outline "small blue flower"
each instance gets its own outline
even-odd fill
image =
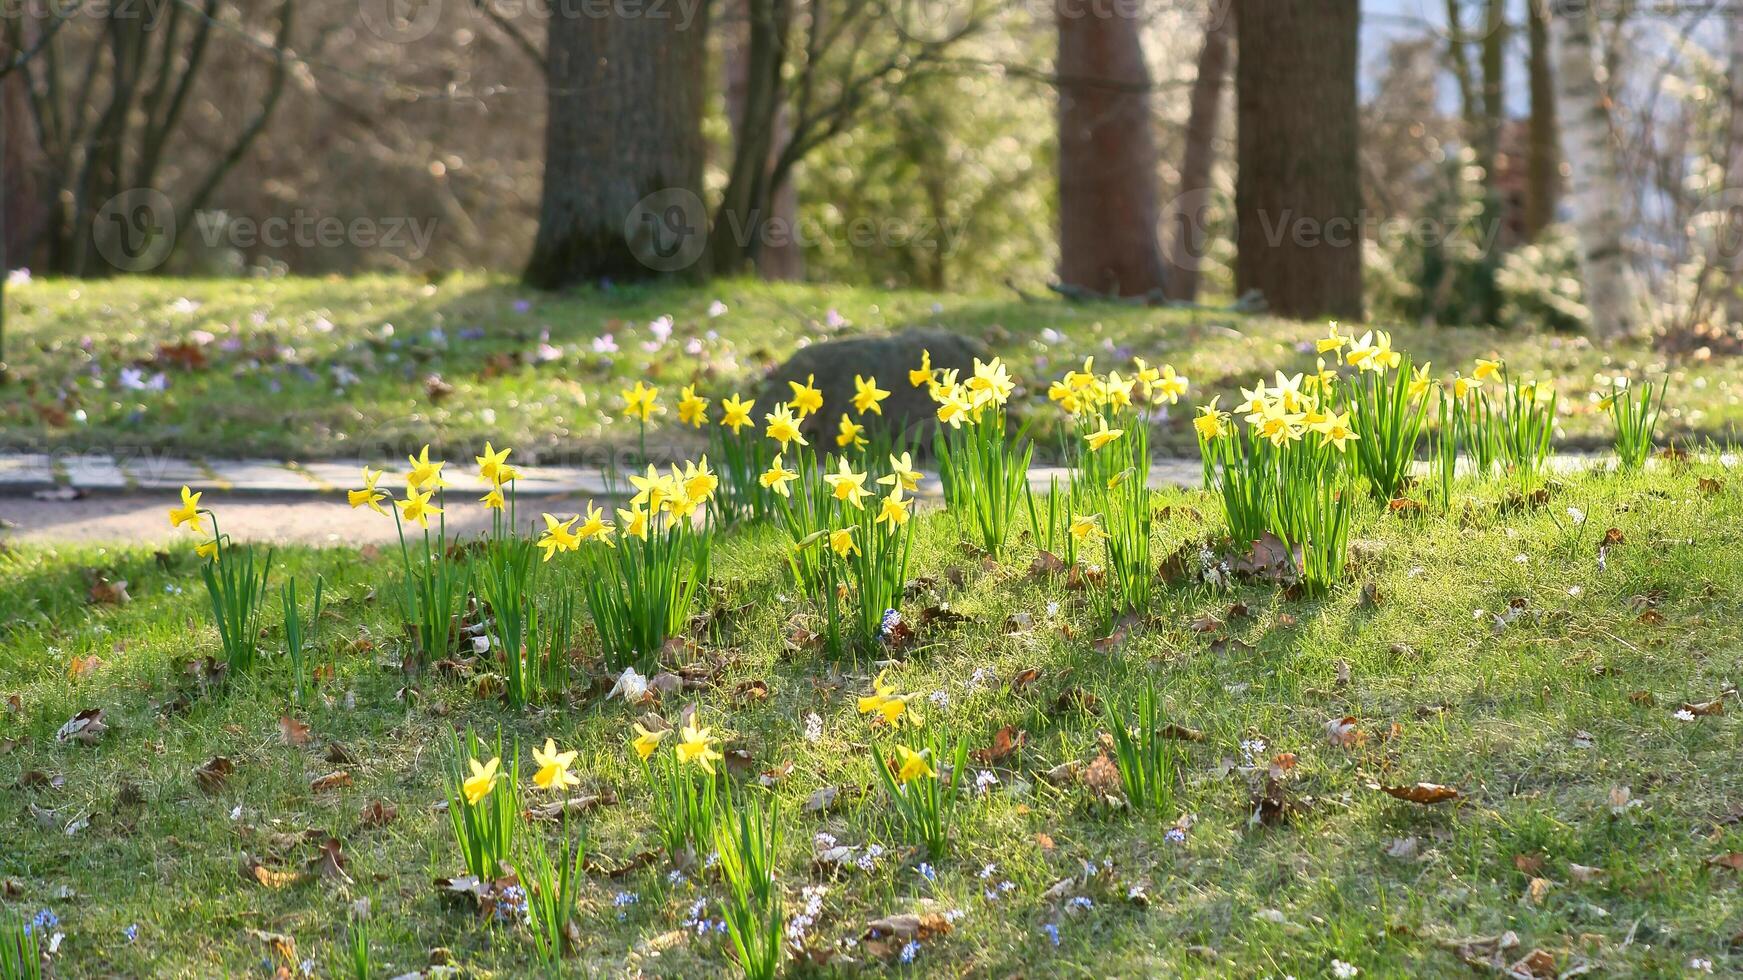
[[[1049,938],[1053,946],[1058,947],[1061,941],[1057,924],[1049,923],[1042,926],[1042,930]]]
[[[936,882],[936,873],[934,868],[928,863],[923,862],[914,869],[922,878],[929,882]]]
[[[137,924],[131,924],[124,929],[124,934],[128,942],[132,943],[137,940],[138,932],[138,928]]]
[[[1180,844],[1185,842],[1186,838],[1186,833],[1182,828],[1174,827],[1165,832],[1164,836],[1164,840],[1170,843]]]
[[[900,950],[900,961],[905,964],[912,963],[920,950],[920,944],[916,941],[911,940]]]
[[[902,618],[899,612],[893,608],[888,608],[883,612],[880,623],[879,630],[880,637],[887,640],[895,629],[902,624]]]
[[[1087,910],[1093,908],[1093,902],[1088,896],[1074,896],[1068,904],[1079,909]]]

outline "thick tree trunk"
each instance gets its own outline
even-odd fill
[[[1569,203],[1579,245],[1584,294],[1594,336],[1607,340],[1629,334],[1639,318],[1634,280],[1624,245],[1626,190],[1621,176],[1606,95],[1600,86],[1593,48],[1594,15],[1587,0],[1558,0],[1551,22],[1555,42],[1557,93],[1563,111],[1563,149],[1571,170]]]
[[[785,103],[782,97],[781,74],[792,7],[791,0],[732,0],[722,26],[722,63],[727,112],[734,136],[734,156],[727,195],[716,218],[715,271],[725,273],[742,267],[753,260],[760,277],[770,280],[798,280],[804,277],[804,254],[795,234],[798,217],[798,189],[790,177],[774,187],[770,184],[779,149],[790,137]],[[759,151],[764,162],[760,173],[751,173],[752,159]],[[765,227],[770,231],[746,242],[733,236],[759,232]],[[758,194],[764,198],[759,204],[749,200]]]
[[[1058,0],[1058,147],[1060,280],[1068,285],[1110,295],[1131,296],[1160,293],[1166,277],[1158,237],[1158,160],[1148,102],[1150,78],[1140,42],[1137,10],[1117,4],[1102,16]]]
[[[551,16],[547,54],[548,86],[545,167],[538,231],[524,277],[530,286],[552,289],[599,278],[619,280],[706,273],[707,215],[700,195],[704,147],[701,129],[708,4],[696,7],[696,24],[677,17]]]
[[[1204,215],[1209,204],[1216,135],[1222,109],[1222,93],[1230,59],[1233,30],[1231,20],[1233,13],[1220,0],[1211,4],[1190,96],[1184,148],[1177,192],[1169,207],[1167,219],[1167,291],[1169,298],[1193,303],[1197,298],[1205,238]]]
[[[1529,42],[1528,65],[1530,103],[1525,224],[1525,233],[1528,240],[1535,240],[1547,226],[1553,222],[1560,183],[1553,67],[1550,56],[1546,0],[1526,0],[1529,11]]]
[[[1239,0],[1236,7],[1237,69],[1237,293],[1260,290],[1273,313],[1300,318],[1329,316],[1352,320],[1362,319],[1362,241],[1357,96],[1358,0]]]

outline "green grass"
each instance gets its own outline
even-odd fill
[[[1023,301],[1014,294],[946,295],[849,287],[728,282],[692,289],[625,288],[552,296],[525,291],[501,276],[455,275],[434,283],[408,277],[259,280],[120,279],[94,282],[43,280],[8,290],[7,357],[25,393],[0,399],[0,448],[78,451],[178,453],[198,457],[352,458],[426,438],[445,456],[469,455],[488,438],[517,447],[517,460],[576,456],[591,447],[634,439],[634,428],[617,420],[619,390],[640,377],[661,385],[669,407],[679,385],[694,381],[711,397],[753,389],[765,370],[788,356],[803,339],[936,324],[980,337],[1027,383],[1019,404],[1044,405],[1045,385],[1087,354],[1123,371],[1130,354],[1173,363],[1193,380],[1192,404],[1220,393],[1227,408],[1258,372],[1309,367],[1295,345],[1323,333],[1323,325],[1220,313]],[[1470,369],[1473,357],[1498,353],[1518,372],[1555,377],[1563,390],[1560,442],[1565,448],[1608,446],[1611,423],[1587,395],[1614,372],[1671,374],[1670,405],[1659,438],[1735,438],[1743,429],[1743,380],[1730,360],[1667,363],[1642,343],[1597,347],[1577,336],[1399,326],[1394,343],[1444,373]],[[203,368],[190,371],[160,357],[160,345],[186,342],[197,330],[212,334]],[[1152,439],[1159,450],[1191,455],[1195,445],[1184,406]],[[121,370],[167,371],[167,392],[122,388]],[[650,320],[672,315],[675,338],[656,354],[642,350]],[[611,332],[621,351],[610,358],[592,353],[592,341]],[[432,374],[454,390],[433,401],[425,387]],[[537,361],[544,342],[561,351],[552,362]],[[707,313],[717,299],[729,308],[718,318]],[[831,329],[831,310],[846,322]],[[340,387],[344,371],[359,379]]]
[[[718,603],[756,602],[693,656],[716,667],[706,688],[660,707],[671,718],[685,702],[750,760],[734,789],[791,760],[775,787],[786,831],[777,873],[790,912],[803,909],[802,885],[827,884],[813,942],[865,962],[867,921],[899,912],[961,910],[952,933],[923,940],[910,970],[932,974],[1068,976],[1327,976],[1338,958],[1373,976],[1467,976],[1453,941],[1516,932],[1509,963],[1540,947],[1564,970],[1585,959],[1602,975],[1681,975],[1693,957],[1735,974],[1743,956],[1729,945],[1743,920],[1739,873],[1707,862],[1743,848],[1739,707],[1681,722],[1676,706],[1717,698],[1743,667],[1743,475],[1711,462],[1566,478],[1537,509],[1509,507],[1500,486],[1469,486],[1470,509],[1448,517],[1359,514],[1351,580],[1323,600],[1293,601],[1264,586],[1159,588],[1146,620],[1113,650],[1097,650],[1083,595],[1025,573],[1034,550],[1025,539],[1002,567],[966,557],[948,516],[928,510],[916,536],[916,572],[935,583],[909,609],[945,602],[968,621],[918,626],[917,642],[889,672],[903,692],[945,692],[945,704],[917,701],[930,721],[984,749],[1007,724],[1028,733],[1025,747],[995,764],[997,790],[964,803],[934,883],[918,874],[871,769],[870,730],[853,706],[875,669],[785,650],[780,635],[793,611],[776,532],[733,531],[716,551]],[[301,713],[314,741],[293,748],[278,733],[292,688],[288,665],[271,654],[256,674],[201,692],[184,665],[217,650],[191,557],[131,549],[19,548],[0,559],[0,693],[17,693],[18,709],[0,711],[4,905],[26,916],[51,907],[65,932],[56,975],[249,976],[269,954],[261,934],[285,935],[319,965],[343,938],[353,899],[371,897],[374,956],[383,977],[427,965],[434,949],[474,970],[526,976],[538,969],[530,938],[441,900],[431,881],[462,870],[440,801],[448,731],[470,725],[529,751],[547,737],[579,750],[583,789],[618,797],[583,817],[595,866],[581,890],[582,947],[567,975],[712,976],[731,968],[725,936],[698,937],[683,922],[693,901],[724,894],[713,871],[670,884],[663,862],[608,875],[658,844],[645,783],[624,747],[635,712],[581,682],[568,705],[518,716],[474,696],[470,682],[430,674],[403,700],[391,560],[347,550],[280,550],[275,580],[324,572],[331,603],[312,662],[335,669]],[[1074,688],[1126,702],[1146,677],[1158,684],[1163,718],[1204,732],[1203,742],[1180,742],[1178,808],[1191,819],[1183,843],[1166,842],[1161,817],[1106,807],[1083,785],[1052,786],[1043,773],[1094,757],[1105,715],[1076,706]],[[1157,555],[1217,531],[1216,503],[1199,492],[1158,493]],[[342,840],[351,883],[322,878],[273,890],[241,876],[244,853],[280,868],[303,868],[329,834]],[[1276,753],[1294,753],[1285,821],[1253,825],[1253,788]],[[889,849],[870,873],[820,871],[811,858],[814,834]],[[1420,781],[1459,786],[1466,799],[1429,808],[1367,788]],[[87,707],[104,707],[110,728],[94,745],[56,744],[55,729]],[[87,604],[92,570],[129,581],[130,604]],[[1351,749],[1330,745],[1325,724],[1351,714],[1367,741]],[[234,760],[235,773],[208,792],[192,772],[217,754]],[[807,813],[804,801],[823,786],[840,789],[838,809]],[[365,826],[364,808],[378,799],[398,809],[388,826]],[[314,793],[309,780],[342,768],[351,787]],[[81,679],[67,675],[72,658],[95,655],[105,662]],[[1612,526],[1625,537],[1599,568],[1596,546]],[[767,682],[769,697],[749,701],[735,693],[749,679]],[[1492,615],[1522,598],[1527,612],[1498,627]],[[13,789],[32,770],[64,786]],[[343,745],[356,762],[328,762],[328,744]],[[823,720],[819,742],[803,735],[809,713]],[[1031,667],[1038,679],[1012,690],[1008,680]],[[1612,812],[1615,788],[1640,803]],[[1207,614],[1225,623],[1209,633],[1193,628]],[[981,668],[997,679],[970,691]]]

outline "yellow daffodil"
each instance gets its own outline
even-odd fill
[[[708,399],[697,396],[694,390],[694,385],[686,385],[680,389],[680,397],[678,405],[679,422],[700,428],[708,421],[707,416]]]
[[[1322,436],[1323,444],[1333,445],[1340,451],[1345,449],[1347,442],[1357,440],[1361,437],[1350,427],[1350,414],[1346,412],[1341,415],[1330,415],[1312,424],[1311,428]]]
[[[1132,403],[1131,396],[1132,382],[1123,378],[1117,371],[1110,371],[1103,385],[1107,404],[1116,409],[1128,408]]]
[[[630,501],[632,506],[645,505],[649,511],[657,511],[669,500],[680,495],[680,490],[673,479],[659,473],[653,465],[649,463],[645,475],[630,474],[629,480],[637,491]]]
[[[604,520],[604,510],[589,500],[585,517],[580,526],[573,531],[578,542],[583,542],[597,537],[611,545],[612,524]]]
[[[914,466],[909,452],[903,452],[900,457],[892,455],[889,459],[892,472],[876,480],[880,485],[899,486],[908,493],[915,492],[922,475]]]
[[[1498,359],[1493,360],[1477,358],[1474,373],[1475,379],[1479,381],[1497,380],[1501,378],[1504,370],[1504,363]]]
[[[1187,393],[1189,386],[1189,380],[1186,376],[1177,374],[1173,366],[1169,364],[1163,366],[1160,377],[1152,383],[1153,399],[1158,402],[1165,401],[1171,405],[1177,403],[1179,399]]]
[[[1483,382],[1476,378],[1467,378],[1461,375],[1455,375],[1453,382],[1454,399],[1461,400],[1481,387]]]
[[[1085,438],[1092,452],[1097,452],[1123,435],[1123,430],[1109,428],[1105,417],[1097,417],[1100,427],[1098,431],[1087,433]]]
[[[710,469],[707,456],[703,455],[700,460],[695,462],[687,461],[679,485],[685,497],[693,504],[705,502],[712,496],[718,487],[719,479]]]
[[[1291,377],[1286,375],[1281,371],[1277,371],[1274,378],[1275,384],[1270,390],[1271,397],[1281,403],[1285,411],[1293,412],[1300,410],[1303,404],[1302,384],[1305,376],[1299,373]]]
[[[1071,535],[1080,543],[1085,543],[1107,537],[1105,533],[1100,526],[1100,514],[1074,516],[1069,529]]]
[[[215,561],[219,559],[220,550],[217,538],[213,540],[196,545],[195,550],[196,555],[200,558]]]
[[[711,761],[724,758],[713,746],[715,740],[711,738],[709,729],[703,728],[699,729],[690,723],[682,729],[680,740],[676,746],[676,751],[680,761],[695,764],[711,775],[715,772]]]
[[[506,459],[513,450],[505,448],[499,452],[494,450],[491,442],[487,441],[483,455],[475,457],[481,478],[494,484],[507,482],[501,478],[500,473],[505,467]]]
[[[643,727],[640,723],[636,723],[633,727],[638,736],[632,740],[631,745],[638,755],[644,761],[650,757],[664,739],[671,733],[671,729],[662,729],[655,731],[651,731]]]
[[[846,502],[857,509],[863,509],[862,499],[870,494],[864,487],[866,473],[854,473],[846,459],[839,459],[837,472],[826,474],[824,478],[833,490],[834,498]]]
[[[1015,386],[1001,358],[995,356],[990,362],[983,364],[977,357],[974,361],[973,375],[966,384],[972,394],[986,396],[981,401],[989,399],[996,404],[1004,404],[1013,392]]]
[[[920,367],[909,371],[910,385],[917,388],[928,384],[933,379],[933,368],[931,363],[929,350],[923,349]]]
[[[783,468],[783,453],[777,453],[773,460],[769,469],[759,476],[760,485],[766,489],[771,489],[782,497],[790,497],[790,491],[787,484],[798,478],[798,472]]]
[[[558,754],[553,740],[548,738],[542,751],[536,748],[533,752],[534,761],[540,767],[534,776],[534,783],[542,789],[560,791],[579,784],[580,780],[570,772],[570,768],[577,756],[577,752],[573,750]]]
[[[1411,380],[1409,384],[1409,396],[1413,399],[1422,397],[1434,384],[1434,379],[1430,376],[1431,362],[1424,362],[1423,364],[1413,369]]]
[[[788,407],[797,413],[797,417],[802,419],[821,410],[823,403],[823,396],[821,391],[814,386],[815,375],[808,375],[806,383],[788,382],[794,396],[788,403]]]
[[[1401,362],[1401,354],[1392,348],[1391,339],[1389,333],[1385,331],[1375,331],[1376,339],[1374,351],[1370,360],[1374,370],[1379,371],[1398,368]]]
[[[1351,338],[1339,334],[1338,329],[1339,325],[1337,321],[1330,321],[1328,336],[1319,340],[1316,345],[1318,353],[1336,352],[1341,350],[1351,342]]]
[[[364,486],[360,489],[348,491],[347,498],[351,507],[355,509],[366,506],[378,513],[387,515],[387,511],[381,506],[381,501],[386,499],[386,494],[377,489],[376,484],[382,475],[381,471],[371,469],[367,466],[363,467]]]
[[[938,420],[955,428],[959,428],[968,415],[973,406],[967,397],[966,392],[960,385],[953,385],[947,389],[943,389],[941,397],[935,394],[939,402],[937,413]]]
[[[657,404],[658,388],[645,386],[639,379],[632,388],[620,390],[620,394],[625,404],[625,415],[637,418],[645,424],[653,415],[661,413],[665,410]]]
[[[852,400],[855,410],[862,415],[868,412],[881,415],[882,413],[880,402],[890,397],[891,392],[878,387],[875,377],[863,378],[856,373],[854,380],[856,391]]]
[[[1216,396],[1206,405],[1200,407],[1199,412],[1193,423],[1198,434],[1206,441],[1220,437],[1225,431],[1229,420],[1229,414],[1221,411],[1216,407],[1220,396]]]
[[[1360,339],[1352,342],[1349,350],[1345,355],[1346,362],[1362,371],[1375,370],[1373,359],[1377,349],[1373,342],[1373,333],[1369,330]]]
[[[1301,415],[1284,411],[1280,403],[1271,403],[1258,424],[1260,434],[1277,446],[1299,439],[1303,433],[1304,419]]]
[[[908,521],[910,502],[904,499],[902,486],[896,485],[883,500],[878,514],[875,519],[875,523],[880,524],[888,523],[891,532]]]
[[[443,509],[430,503],[434,489],[420,492],[409,490],[403,500],[399,501],[398,505],[402,519],[409,523],[416,523],[423,528],[427,528],[429,517],[442,514]]]
[[[1156,368],[1150,366],[1144,358],[1134,356],[1133,361],[1135,366],[1134,377],[1139,388],[1143,399],[1147,402],[1152,400],[1154,396],[1154,387],[1161,377],[1160,371]]]
[[[859,554],[859,549],[853,538],[854,527],[848,527],[831,531],[829,537],[829,545],[838,557],[846,559],[850,554]]]
[[[1264,416],[1270,401],[1265,384],[1260,380],[1254,389],[1240,388],[1244,400],[1233,412],[1245,415],[1245,420],[1250,424],[1257,424]]]
[[[638,505],[629,510],[617,509],[617,514],[621,531],[625,535],[645,541],[649,539],[649,513]]]
[[[896,749],[900,760],[896,777],[898,782],[904,785],[918,778],[936,778],[937,774],[926,758],[924,752],[916,752],[906,746],[898,745]]]
[[[481,765],[476,758],[469,759],[470,775],[462,783],[463,793],[469,805],[475,806],[493,791],[499,778],[500,758],[493,757],[488,763]]]
[[[543,516],[546,529],[535,545],[544,551],[543,560],[548,562],[559,552],[573,551],[577,549],[581,539],[572,529],[579,517],[572,517],[566,521],[560,521],[552,515],[546,512]]]
[[[432,462],[429,458],[429,447],[426,443],[417,457],[408,456],[409,468],[406,477],[408,490],[413,491],[423,490],[426,486],[433,490],[448,485],[441,475],[441,470],[445,465],[445,461]]]
[[[857,707],[860,714],[878,714],[886,724],[895,725],[906,715],[914,725],[921,724],[916,712],[911,714],[908,703],[912,695],[899,694],[894,684],[888,681],[886,672],[878,675],[874,682],[874,694],[858,697]]]
[[[200,502],[203,492],[191,492],[190,488],[184,485],[181,489],[181,506],[169,509],[169,518],[172,528],[186,526],[199,533],[204,533],[203,518],[200,513]]]
[[[847,413],[842,413],[838,430],[835,440],[838,447],[845,448],[851,446],[855,448],[862,448],[868,443],[864,437],[865,427],[854,423]]]
[[[1075,416],[1082,409],[1082,401],[1077,390],[1071,387],[1067,381],[1063,380],[1053,381],[1048,390],[1048,398],[1060,405],[1063,410]]]
[[[500,486],[493,486],[483,497],[479,498],[486,510],[503,510],[506,506],[506,500]]]
[[[1316,358],[1316,369],[1314,373],[1305,375],[1302,382],[1302,392],[1317,396],[1327,395],[1336,379],[1336,373],[1328,367],[1324,358]]]
[[[795,443],[800,446],[807,446],[808,442],[801,433],[796,420],[788,406],[780,405],[775,412],[764,415],[767,423],[766,436],[777,441],[784,452],[791,444]]]
[[[731,429],[736,434],[743,428],[753,424],[750,413],[754,406],[754,400],[743,400],[735,394],[722,401],[723,414],[720,424]]]

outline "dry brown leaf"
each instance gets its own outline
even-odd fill
[[[1428,782],[1419,782],[1411,786],[1376,786],[1380,791],[1399,799],[1424,805],[1433,805],[1460,799],[1462,795],[1457,788]]]
[[[100,656],[94,654],[87,656],[76,656],[71,659],[68,668],[68,676],[75,680],[84,679],[97,671],[105,663]]]
[[[353,781],[349,772],[342,770],[338,770],[311,780],[310,787],[313,792],[323,792],[351,786]]]
[[[123,605],[131,601],[126,580],[112,580],[105,577],[99,577],[90,585],[89,598],[92,604]]]
[[[974,750],[971,754],[976,761],[984,765],[991,765],[1001,762],[1027,744],[1029,734],[1013,725],[1007,725],[997,731],[994,736],[992,745],[986,748]]]
[[[55,739],[63,743],[74,741],[86,744],[94,744],[107,729],[104,719],[104,708],[88,708],[78,713],[57,731]]]
[[[307,862],[310,873],[323,878],[334,878],[347,883],[353,882],[345,869],[348,862],[342,851],[342,844],[337,838],[329,837],[318,845],[317,854]]]
[[[1325,726],[1327,740],[1332,747],[1347,749],[1357,747],[1366,742],[1366,735],[1357,728],[1357,718],[1353,715],[1329,720]]]
[[[306,746],[310,740],[310,729],[307,724],[289,715],[284,715],[279,720],[279,728],[281,739],[285,744],[292,746]]]
[[[204,764],[195,768],[193,772],[201,789],[210,794],[214,794],[220,791],[234,771],[234,764],[229,758],[222,756],[215,756]]]
[[[245,853],[241,860],[241,869],[244,878],[272,890],[277,890],[297,884],[305,879],[303,872],[277,869],[268,866]]]
[[[397,820],[397,808],[380,800],[374,800],[364,806],[361,815],[362,826],[369,828],[377,828],[385,826]]]

